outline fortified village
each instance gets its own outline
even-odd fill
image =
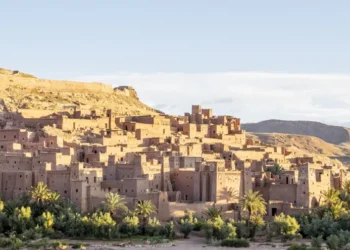
[[[241,129],[241,119],[230,116],[215,116],[211,109],[205,109],[198,105],[193,105],[191,112],[178,116],[167,115],[151,109],[129,107],[128,111],[122,110],[117,106],[110,108],[100,106],[95,109],[79,103],[65,99],[66,105],[57,105],[53,108],[41,107],[35,108],[28,106],[35,101],[34,92],[44,95],[64,96],[64,91],[78,94],[85,92],[106,92],[106,98],[132,99],[134,103],[139,102],[135,91],[129,87],[119,87],[114,89],[107,85],[55,82],[17,75],[0,77],[1,86],[8,93],[2,97],[2,128],[0,132],[0,193],[2,198],[6,200],[18,198],[21,193],[26,192],[38,182],[44,182],[51,190],[76,203],[82,213],[91,211],[102,202],[107,192],[116,192],[124,196],[131,208],[141,200],[151,200],[157,208],[159,220],[182,216],[186,208],[200,215],[203,210],[213,206],[222,210],[226,216],[236,218],[240,196],[250,190],[260,191],[267,202],[268,217],[281,213],[290,214],[300,212],[319,206],[321,192],[330,188],[340,188],[342,183],[350,177],[349,173],[345,167],[328,159],[320,160],[312,156],[296,155],[289,147],[271,146],[247,137],[245,131]],[[272,174],[277,163],[284,170],[280,172]],[[24,105],[19,103],[21,98],[28,102]],[[21,96],[18,90],[25,91],[25,95]],[[142,110],[148,110],[149,114],[143,114]]]

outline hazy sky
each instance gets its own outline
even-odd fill
[[[214,108],[214,113],[226,113],[240,117],[245,121],[257,121],[271,118],[315,120],[336,124],[344,124],[350,122],[350,31],[350,1],[295,0],[291,1],[274,0],[234,1],[177,0],[173,1],[156,0],[134,1],[102,0],[98,1],[80,0],[40,1],[13,0],[1,2],[0,15],[0,67],[20,70],[45,78],[90,80],[116,84],[134,86],[142,100],[152,106],[171,113],[180,114],[190,109],[192,103]]]

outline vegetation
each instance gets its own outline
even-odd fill
[[[270,167],[267,167],[265,171],[267,172],[271,172],[271,173],[272,176],[276,175],[280,176],[284,170],[279,164],[275,163],[274,166]]]
[[[153,237],[158,242],[176,238],[176,232],[181,233],[185,239],[190,237],[192,231],[202,231],[209,242],[214,242],[218,245],[230,247],[249,247],[249,238],[253,239],[257,236],[263,235],[284,241],[299,237],[309,238],[311,242],[311,247],[304,245],[291,245],[288,249],[319,249],[326,244],[329,249],[346,249],[350,244],[350,200],[348,188],[350,184],[345,183],[342,190],[331,189],[322,193],[321,206],[307,213],[296,216],[286,215],[282,213],[276,216],[269,222],[264,221],[263,217],[266,213],[266,203],[260,193],[249,191],[241,199],[240,207],[243,220],[236,222],[229,220],[224,220],[220,210],[214,207],[210,207],[203,212],[204,218],[197,218],[192,211],[186,210],[184,217],[177,221],[173,221],[163,224],[152,215],[157,211],[151,201],[140,201],[133,211],[128,211],[125,200],[118,194],[112,193],[107,194],[101,207],[91,214],[79,214],[72,203],[63,199],[56,193],[49,190],[45,184],[39,183],[27,194],[21,195],[18,199],[4,202],[0,199],[0,248],[18,249],[24,246],[38,249],[43,246],[49,246],[57,248],[64,248],[66,244],[58,240],[67,238],[80,239],[102,239],[111,240],[140,237]],[[79,248],[85,248],[81,244],[74,247]],[[56,240],[50,242],[46,239]]]

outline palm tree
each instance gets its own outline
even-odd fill
[[[280,176],[284,170],[280,165],[276,163],[273,167],[267,167],[266,170],[267,172],[271,172],[272,175],[278,175]]]
[[[335,219],[339,218],[342,214],[346,212],[346,210],[343,206],[343,202],[339,200],[339,201],[331,206],[330,210],[332,214]]]
[[[333,188],[321,192],[321,200],[323,200],[323,203],[327,205],[329,209],[331,207],[339,202],[340,202],[339,194],[340,196],[340,191]]]
[[[140,200],[136,207],[135,212],[137,214],[141,217],[142,217],[143,225],[143,230],[144,230],[147,222],[147,218],[153,213],[156,212],[156,208],[150,200],[142,200],[141,202]]]
[[[48,201],[50,199],[51,193],[47,186],[42,182],[38,182],[36,186],[32,188],[31,195],[31,201],[36,204],[41,205]]]
[[[221,211],[218,209],[214,207],[210,207],[208,208],[204,211],[203,212],[204,215],[210,220],[212,220],[216,218],[221,217]]]
[[[223,189],[223,195],[226,199],[227,203],[229,203],[235,200],[236,199],[240,198],[239,197],[237,190],[235,190],[231,187],[229,188],[227,187]]]
[[[107,199],[103,202],[103,206],[104,210],[110,212],[111,216],[115,215],[118,209],[121,209],[125,211],[127,210],[126,203],[125,199],[118,194],[119,193],[114,193],[110,192],[105,195],[105,199]]]
[[[248,216],[246,222],[247,226],[249,226],[249,222],[251,218],[252,215],[258,215],[258,214],[262,215],[266,214],[266,203],[262,195],[257,191],[258,192],[254,192],[250,189],[243,197],[241,201],[241,209],[248,212]]]

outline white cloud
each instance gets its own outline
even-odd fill
[[[172,73],[157,73],[151,74],[129,73],[120,73],[112,75],[77,77],[82,81],[95,81],[113,84],[114,86],[129,85],[135,88],[141,100],[152,107],[158,108],[165,112],[175,114],[182,114],[190,110],[192,104],[201,104],[205,107],[212,107],[215,114],[227,114],[241,117],[243,122],[249,122],[275,118],[276,119],[301,120],[313,120],[336,124],[342,124],[350,121],[350,101],[349,97],[350,87],[350,75],[324,74],[295,74],[251,72],[226,72],[222,73],[204,73],[200,74]]]

